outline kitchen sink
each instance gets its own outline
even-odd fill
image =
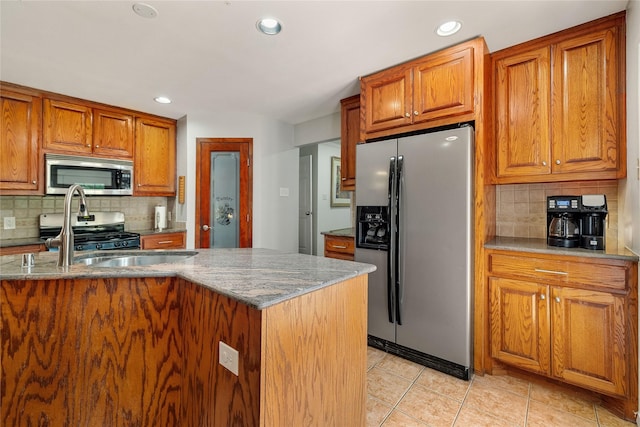
[[[93,267],[117,267],[144,266],[168,263],[174,263],[183,261],[196,255],[199,252],[193,251],[181,251],[179,252],[172,252],[129,254],[98,254],[91,256],[83,257],[79,257],[74,260],[74,263],[87,265]]]

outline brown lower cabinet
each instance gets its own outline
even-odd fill
[[[617,411],[629,418],[637,406],[637,263],[621,261],[569,256],[534,255],[518,252],[490,250],[488,254],[491,357],[500,362],[617,398]]]
[[[4,247],[0,248],[0,256],[6,255],[41,252],[47,250],[44,244],[30,244],[32,245],[27,245]]]
[[[170,233],[160,233],[149,235],[144,235],[140,237],[141,243],[141,249],[184,249],[186,246],[186,232],[172,232]]]
[[[338,236],[325,234],[324,237],[325,241],[324,252],[325,257],[347,260],[354,261],[355,240],[354,237],[346,236]]]
[[[2,281],[0,297],[2,321],[1,358],[2,404],[0,408],[1,425],[10,426],[26,425],[245,426],[364,426],[366,415],[366,325],[367,275],[361,275],[329,287],[259,310],[180,278],[115,278]],[[220,340],[239,351],[238,376],[219,364],[219,344]]]

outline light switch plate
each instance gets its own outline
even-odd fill
[[[239,355],[238,351],[224,343],[225,342],[219,341],[219,363],[237,376],[238,376],[238,363]]]
[[[16,228],[16,226],[15,217],[4,217],[4,229],[7,230],[11,230]]]

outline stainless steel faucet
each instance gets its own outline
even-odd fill
[[[56,237],[47,239],[45,245],[49,248],[55,247],[59,248],[58,263],[56,264],[60,267],[67,267],[72,265],[74,250],[74,236],[71,218],[71,203],[75,192],[77,192],[81,198],[79,207],[78,216],[89,217],[88,206],[86,202],[86,197],[83,188],[77,184],[73,184],[68,189],[65,196],[64,203],[63,225],[61,231]]]

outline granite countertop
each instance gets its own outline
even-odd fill
[[[185,250],[150,250],[118,251],[117,255],[141,255],[149,253],[165,253],[198,252],[195,256],[179,262],[158,264],[146,266],[116,267],[93,267],[82,264],[75,264],[65,269],[56,266],[58,254],[54,252],[42,252],[35,254],[35,266],[28,268],[21,268],[21,255],[6,255],[0,257],[0,280],[27,280],[131,277],[180,277],[257,309],[262,309],[299,296],[375,270],[373,265],[322,257],[264,249],[198,249],[193,251]],[[86,257],[91,254],[114,254],[114,252],[95,251],[93,252],[75,252],[75,258]]]
[[[610,259],[616,259],[635,262],[639,262],[639,256],[624,247],[608,247],[604,250],[594,250],[578,248],[565,248],[550,246],[547,245],[546,239],[523,238],[507,237],[497,237],[485,243],[485,248],[490,249],[512,250],[524,252],[548,254],[577,256]]]
[[[325,231],[321,232],[321,234],[342,237],[355,237],[355,228],[351,227],[352,228],[335,229],[337,230]]]

